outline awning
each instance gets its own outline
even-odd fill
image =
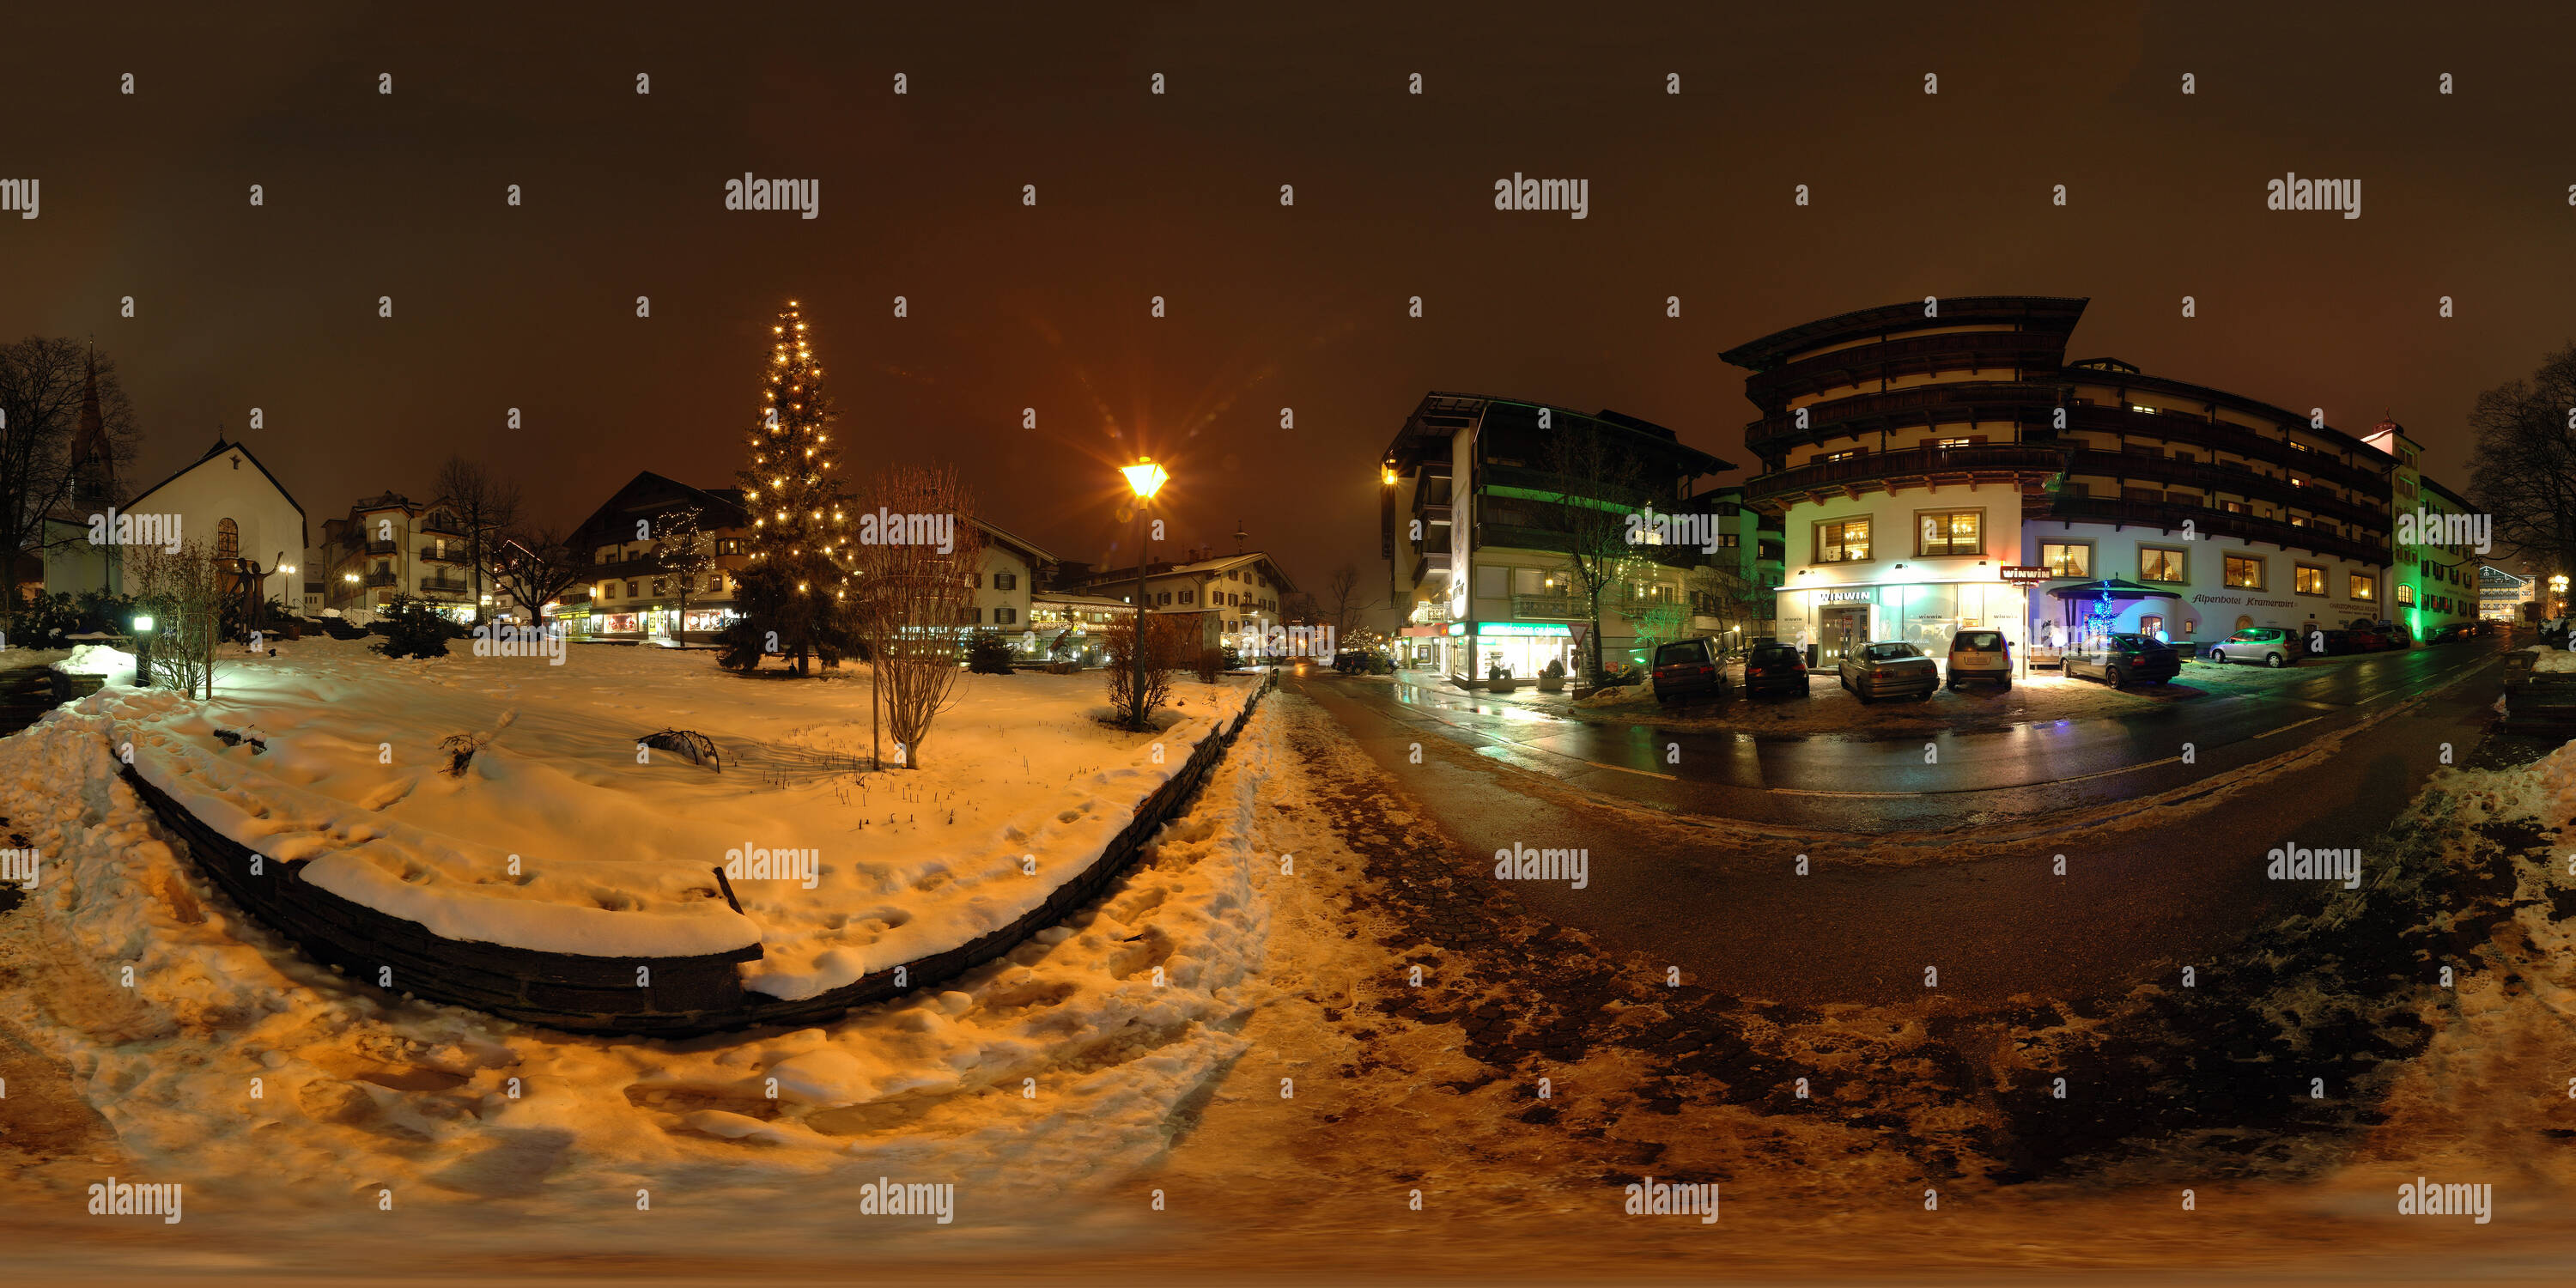
[[[2062,623],[2067,631],[2066,642],[2071,645],[2085,634],[2082,623],[2087,605],[2138,601],[2150,598],[2181,599],[2179,591],[2166,590],[2119,578],[2106,578],[2051,589],[2048,593],[2060,600]]]

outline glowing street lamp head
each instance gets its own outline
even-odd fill
[[[1120,469],[1132,491],[1138,499],[1152,499],[1169,477],[1163,467],[1152,462],[1150,457],[1140,457],[1138,464]]]
[[[145,634],[151,632],[155,627],[154,619],[148,615],[138,615],[133,620],[133,628],[139,634]]]

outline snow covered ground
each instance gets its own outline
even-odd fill
[[[0,1053],[14,1033],[71,1073],[72,1090],[112,1128],[122,1176],[187,1182],[200,1222],[278,1204],[326,1222],[334,1209],[373,1212],[380,1188],[407,1210],[507,1202],[521,1215],[614,1222],[641,1189],[694,1211],[784,1216],[811,1182],[851,1205],[857,1185],[880,1177],[954,1185],[959,1211],[979,1223],[1034,1195],[1062,1196],[1128,1173],[1167,1144],[1177,1106],[1241,1049],[1239,1015],[1258,1000],[1274,859],[1251,844],[1275,750],[1267,725],[1255,719],[1182,821],[1169,827],[1102,904],[937,992],[861,1009],[831,1026],[663,1042],[573,1037],[446,1007],[388,1002],[308,963],[258,925],[231,914],[115,774],[105,716],[63,712],[0,745],[0,814],[46,856],[45,876],[24,907],[0,921],[0,975],[36,985],[0,990]],[[48,1089],[22,1071],[9,1090],[25,1104]]]
[[[96,749],[131,742],[136,770],[221,833],[277,860],[306,860],[304,880],[454,939],[588,955],[688,955],[762,944],[764,959],[743,965],[746,988],[799,999],[958,945],[1021,916],[1100,854],[1145,797],[1242,706],[1257,680],[1182,681],[1157,733],[1109,728],[1099,675],[962,676],[959,701],[913,754],[922,769],[854,773],[872,747],[865,668],[823,680],[746,679],[721,673],[707,652],[585,647],[547,657],[473,657],[461,641],[446,658],[387,661],[358,642],[321,638],[226,662],[210,703],[127,684],[112,650],[83,650],[67,664],[112,680],[75,708]],[[636,741],[672,725],[711,736],[727,762],[722,772]],[[481,744],[458,776],[441,741],[460,734]],[[728,906],[712,873],[725,866],[743,911]]]

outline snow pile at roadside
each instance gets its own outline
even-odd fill
[[[456,939],[587,955],[691,955],[761,944],[764,959],[741,966],[747,988],[785,998],[806,997],[956,946],[1020,917],[1099,856],[1146,796],[1244,704],[1256,682],[1179,683],[1161,731],[1137,735],[1106,727],[1098,676],[961,677],[959,703],[936,722],[914,770],[855,775],[851,758],[870,753],[869,692],[864,680],[749,680],[722,674],[705,651],[576,648],[560,659],[470,656],[391,662],[355,641],[299,641],[291,657],[236,659],[208,704],[167,691],[110,687],[78,704],[83,713],[111,718],[134,745],[136,771],[221,833],[277,860],[307,860],[303,880]],[[671,725],[710,735],[728,761],[722,773],[666,751],[639,758],[636,739]],[[443,741],[462,734],[479,744],[463,774],[450,775]],[[743,911],[729,906],[713,873],[724,866]],[[227,746],[219,729],[248,736]]]
[[[2532,645],[2525,650],[2535,654],[2533,670],[2538,673],[2563,673],[2576,672],[2576,650],[2556,649],[2541,645]]]
[[[1651,704],[1654,697],[1650,682],[1641,681],[1635,684],[1623,685],[1596,691],[1582,698],[1573,700],[1573,705],[1587,709],[1638,704]]]
[[[1124,1175],[1170,1143],[1175,1108],[1244,1049],[1239,1017],[1259,1000],[1276,856],[1255,852],[1259,788],[1279,755],[1267,720],[1254,720],[1198,800],[1098,907],[933,993],[864,1008],[829,1026],[672,1042],[570,1037],[449,1008],[383,1001],[304,961],[253,922],[236,920],[115,773],[106,718],[62,710],[0,744],[0,811],[46,854],[46,880],[0,928],[0,961],[41,986],[0,992],[0,1014],[73,1071],[81,1093],[114,1128],[137,1174],[184,1181],[213,1211],[265,1201],[339,1203],[338,1195],[393,1187],[404,1204],[511,1197],[539,1218],[630,1217],[632,1189],[683,1192],[701,1210],[762,1208],[799,1177],[932,1179],[957,1184],[961,1215],[997,1213],[1005,1200],[1079,1191]]]
[[[2570,843],[2576,843],[2576,741],[2527,766],[2497,771],[2444,771],[2419,803],[2445,837],[2439,856],[2459,874],[2499,864],[2510,888],[2495,892],[2511,914],[2453,957],[2426,963],[2426,971],[2454,968],[2454,987],[2432,989],[2416,1013],[2432,1036],[2422,1055],[2402,1065],[2385,1098],[2386,1122],[2374,1131],[2355,1170],[2373,1181],[2411,1179],[2415,1173],[2494,1181],[2500,1222],[2508,1205],[2527,1209],[2543,1192],[2576,1190],[2576,1152],[2563,1147],[2576,1122],[2567,1076],[2576,1068],[2576,921],[2562,911],[2576,904],[2576,876],[2569,873]],[[2515,852],[2481,854],[2472,836],[2500,825],[2537,826],[2544,843]]]

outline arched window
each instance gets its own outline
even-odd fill
[[[231,517],[219,519],[216,535],[215,557],[219,559],[235,559],[239,557],[239,537],[237,524]]]

